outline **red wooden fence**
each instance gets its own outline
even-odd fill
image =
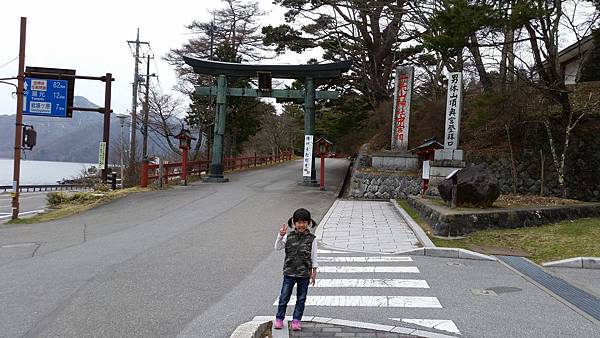
[[[292,153],[287,151],[276,155],[270,155],[230,158],[224,158],[223,161],[224,170],[228,171],[254,167],[292,160]],[[159,178],[159,164],[155,164],[143,163],[141,174],[141,187],[147,187],[149,180],[155,180]],[[162,179],[164,184],[168,184],[169,178],[174,177],[181,177],[182,173],[182,162],[164,163]],[[202,160],[200,161],[188,161],[187,165],[188,175],[198,175],[202,172],[209,172],[211,160]]]

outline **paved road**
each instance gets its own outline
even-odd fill
[[[29,214],[38,212],[46,208],[46,196],[47,192],[30,192],[28,193],[20,193],[20,216],[24,216]],[[11,199],[10,194],[6,193],[2,193],[0,196],[0,223],[11,217],[12,213]]]
[[[499,262],[402,255],[386,255],[385,252],[407,249],[401,237],[409,238],[402,229],[407,224],[392,215],[385,216],[387,202],[355,201],[340,200],[326,217],[320,243],[318,285],[310,288],[305,315],[339,319],[426,331],[447,336],[482,337],[600,337],[600,324],[585,317]],[[253,315],[274,317],[281,280],[282,252],[274,252],[252,271],[238,286],[190,323],[180,336],[193,337],[199,332],[215,334],[215,338],[227,335],[220,328],[225,320],[241,314],[251,320]],[[398,241],[390,242],[389,236],[397,237]],[[340,223],[340,216],[349,218]],[[374,210],[382,211],[376,218]],[[287,315],[294,311],[290,305]],[[377,232],[390,234],[382,237]],[[230,309],[238,307],[233,314]],[[339,248],[346,249],[344,254]],[[347,211],[340,215],[342,209]]]
[[[279,225],[289,217],[292,210],[300,206],[309,208],[319,222],[335,200],[335,186],[324,192],[298,185],[301,162],[293,162],[271,168],[234,173],[229,184],[197,184],[154,193],[136,194],[62,221],[0,229],[0,336],[85,337],[228,337],[238,325],[260,315],[273,315],[281,281],[282,252],[275,252],[272,248]],[[347,248],[378,245],[380,250],[367,250],[373,253],[340,253],[321,247],[321,271],[317,287],[310,290],[311,302],[306,311],[306,316],[319,316],[420,329],[438,320],[437,333],[467,337],[600,337],[600,327],[500,263],[429,257],[386,256],[391,244],[372,234],[360,240],[355,239],[350,228],[347,236],[328,236]],[[328,183],[341,183],[346,161],[328,160]],[[355,202],[377,223],[383,220],[362,202]],[[355,227],[365,228],[365,214],[356,213],[361,219]],[[394,228],[384,229],[377,231],[394,233]]]
[[[325,193],[311,187],[298,186],[301,170],[301,161],[278,165],[268,169],[252,170],[231,174],[229,184],[196,184],[154,193],[136,194],[62,221],[0,229],[0,336],[12,337],[25,336],[102,336],[106,337],[129,336],[160,337],[179,335],[190,323],[204,322],[210,326],[207,331],[195,331],[194,335],[204,337],[227,337],[237,325],[255,316],[253,304],[246,303],[248,293],[260,293],[266,285],[259,285],[257,290],[250,289],[242,282],[269,257],[275,257],[272,248],[274,237],[281,223],[287,220],[296,207],[305,207],[312,211],[316,220],[320,220],[335,199],[336,184],[340,184],[348,163],[344,160],[328,160],[327,181],[332,184]],[[223,309],[227,315],[215,319],[211,315],[214,307],[241,285],[245,292],[234,305]],[[268,267],[276,276],[270,279],[279,284],[280,261]]]

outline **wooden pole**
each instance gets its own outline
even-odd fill
[[[17,219],[19,214],[19,192],[20,170],[21,150],[23,119],[23,105],[25,74],[25,57],[26,35],[26,17],[21,17],[20,24],[20,38],[18,76],[17,95],[16,120],[15,127],[14,157],[13,160],[13,181],[12,204],[12,220]]]
[[[110,130],[111,101],[111,88],[113,79],[111,73],[106,73],[105,78],[105,101],[104,105],[103,134],[103,141],[105,144],[104,164],[105,166],[101,173],[102,182],[106,184],[108,175],[109,167],[109,152]]]

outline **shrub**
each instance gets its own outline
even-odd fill
[[[47,202],[50,207],[57,207],[64,202],[68,200],[68,196],[63,192],[52,192],[47,194]]]
[[[85,192],[78,192],[74,194],[69,198],[69,201],[76,203],[83,203],[94,200],[99,199],[99,197]]]
[[[98,183],[94,185],[93,189],[94,191],[103,192],[108,192],[110,189],[108,185],[103,183]]]

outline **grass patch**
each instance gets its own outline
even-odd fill
[[[410,206],[406,200],[402,199],[396,199],[397,203],[404,209],[415,222],[419,224],[419,225],[432,240],[432,242],[435,237],[433,237],[433,231],[430,225],[419,215],[415,209]],[[434,242],[434,243],[437,247],[437,243]]]
[[[499,248],[518,251],[523,251],[529,254],[529,258],[538,263],[581,256],[600,256],[600,218],[584,218],[573,221],[566,221],[542,226],[511,229],[492,229],[476,231],[458,239],[446,239],[433,236],[430,227],[405,200],[398,200],[399,204],[422,227],[436,246],[463,248],[476,251],[477,247]]]
[[[77,192],[72,194],[61,192],[48,193],[48,206],[52,208],[47,212],[39,214],[32,217],[20,218],[7,222],[7,224],[29,224],[45,222],[64,218],[93,208],[118,198],[120,198],[132,193],[140,192],[150,190],[137,187],[132,188],[102,192]]]

